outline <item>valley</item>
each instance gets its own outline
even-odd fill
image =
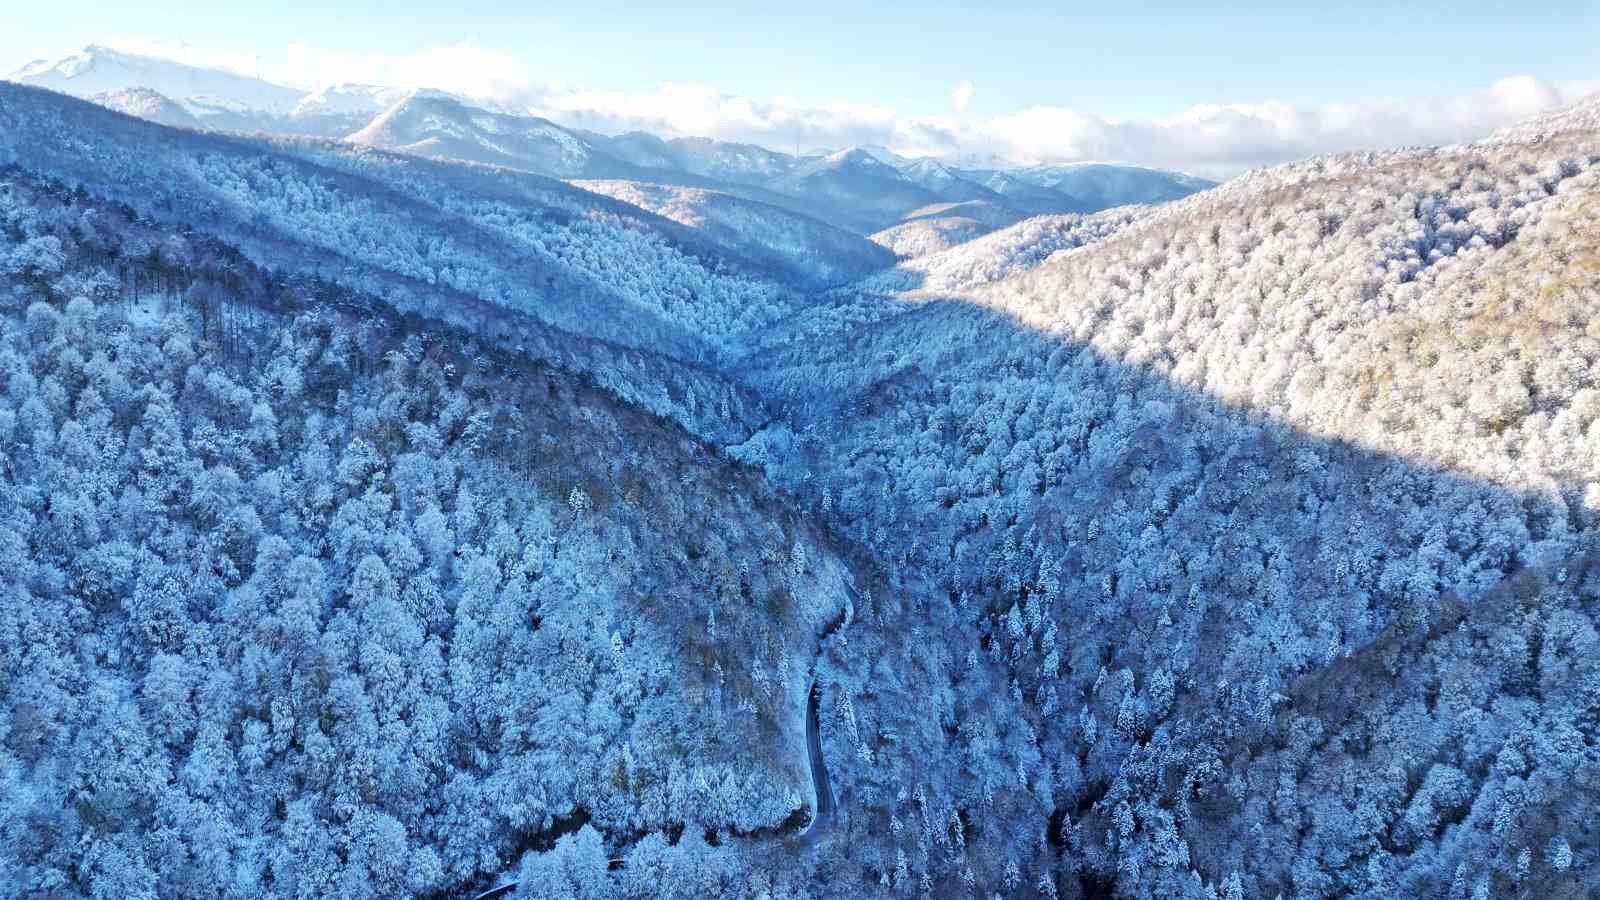
[[[1089,163],[983,168],[858,146],[802,156],[711,138],[592,131],[450,93],[342,85],[310,93],[93,46],[0,83],[0,755],[0,891],[12,896],[839,897],[1584,897],[1600,877],[1593,794],[1600,770],[1600,96],[1459,145],[1327,154],[1214,181],[1151,167]]]

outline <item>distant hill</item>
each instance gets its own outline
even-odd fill
[[[768,259],[792,283],[824,287],[851,281],[893,264],[893,256],[863,237],[782,208],[710,190],[634,181],[575,181],[574,185],[632,204],[701,231],[719,246],[736,248],[746,256]]]
[[[687,136],[663,137],[637,131],[608,136],[447,92],[339,83],[306,92],[226,71],[92,45],[61,60],[33,62],[9,76],[11,81],[101,100],[114,109],[170,125],[206,130],[336,138],[411,154],[509,167],[550,177],[627,181],[709,191],[775,207],[864,236],[895,228],[917,209],[949,203],[982,203],[1008,210],[1007,223],[1030,215],[1084,213],[1129,203],[1165,202],[1205,188],[1212,183],[1179,173],[1106,163],[1025,168],[1001,167],[990,157],[946,161],[905,156],[876,145],[798,156],[750,144]],[[997,216],[902,228],[893,241],[902,255],[982,235]]]
[[[89,45],[79,52],[54,62],[40,61],[30,64],[7,76],[8,80],[83,97],[134,87],[146,88],[188,106],[191,101],[203,109],[238,112],[255,111],[278,115],[289,113],[305,92],[218,69],[194,66],[171,60],[120,51],[97,45]]]
[[[1250,172],[1220,185],[1128,167],[965,168],[864,147],[795,158],[730,144],[598,135],[452,97],[344,86],[278,112],[230,112],[280,126],[377,112],[370,141],[229,132],[152,123],[197,103],[126,85],[91,102],[37,86],[0,83],[0,869],[0,897],[681,898],[1593,898],[1600,871],[1600,120],[1594,99],[1469,144],[1326,155]],[[1190,192],[1179,199],[1039,216],[1024,209]]]
[[[347,136],[350,142],[428,156],[506,166],[560,178],[619,176],[636,171],[577,134],[542,118],[501,114],[475,108],[443,94],[419,91],[410,93],[380,113],[363,128]]]
[[[871,233],[894,223],[909,211],[944,199],[938,194],[903,176],[900,171],[858,148],[848,148],[829,156],[804,162],[788,173],[768,183],[770,189],[802,200],[808,207],[816,209],[820,217],[843,224],[862,233]]]
[[[384,294],[397,309],[441,315],[469,297],[484,308],[529,315],[566,330],[694,360],[713,357],[743,334],[784,316],[802,301],[765,258],[754,259],[664,217],[551,179],[507,169],[433,161],[347,143],[299,138],[254,139],[170,129],[52,92],[0,82],[0,161],[26,165],[168,220],[185,222],[226,237],[257,258],[297,272],[321,272],[353,288]]]
[[[1094,209],[1130,204],[1160,203],[1178,199],[1214,186],[1217,182],[1181,173],[1144,167],[1101,163],[1073,163],[1064,165],[1042,166],[1019,170],[1014,174],[1021,180],[1054,190]]]
[[[196,129],[203,127],[201,121],[179,104],[149,88],[132,87],[108,91],[92,95],[86,98],[97,104],[116,111],[167,126]]]

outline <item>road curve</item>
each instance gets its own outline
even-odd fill
[[[809,765],[815,799],[815,813],[800,836],[804,838],[814,837],[818,825],[833,816],[837,804],[832,792],[821,747],[819,706],[821,693],[819,684],[814,681],[809,689],[806,710],[806,737]],[[474,895],[473,900],[500,900],[509,896],[517,887],[517,882],[507,882]],[[613,868],[619,867],[623,860],[611,860]]]
[[[818,824],[833,815],[835,808],[835,799],[832,793],[820,741],[820,722],[819,718],[820,686],[814,681],[808,694],[806,717],[806,736],[810,769],[815,798],[815,814],[803,834],[810,836]]]

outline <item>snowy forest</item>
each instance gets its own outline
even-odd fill
[[[164,126],[36,88],[0,82],[0,803],[0,895],[23,897],[828,898],[1593,898],[1600,872],[1600,98],[1459,146],[1327,156],[1254,171],[1182,198],[984,221],[914,210],[886,230],[845,230],[759,194],[705,183],[575,179],[307,137],[220,134]]]

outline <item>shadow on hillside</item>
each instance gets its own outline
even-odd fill
[[[1096,884],[1117,872],[1116,806],[1147,804],[1147,826],[1119,840],[1147,839],[1164,814],[1183,809],[1186,846],[1208,880],[1249,871],[1248,896],[1295,893],[1298,857],[1330,858],[1330,893],[1364,891],[1368,860],[1328,849],[1353,844],[1381,849],[1406,879],[1399,895],[1443,896],[1457,862],[1491,860],[1497,881],[1511,847],[1545,847],[1555,832],[1583,841],[1584,799],[1563,800],[1559,785],[1573,783],[1547,746],[1581,760],[1596,743],[1596,723],[1579,689],[1600,657],[1571,635],[1596,626],[1588,559],[1593,517],[1575,484],[1550,494],[1521,491],[1429,463],[1304,432],[1271,416],[1220,401],[1146,366],[1127,363],[963,300],[935,300],[836,338],[767,352],[745,363],[746,379],[784,407],[796,448],[772,454],[771,475],[829,512],[835,528],[869,546],[907,584],[951,603],[928,613],[947,625],[952,658],[990,655],[1007,667],[1021,705],[1036,712],[1041,754],[1077,771],[1053,802],[1078,829],[1064,848]],[[500,345],[575,367],[631,404],[647,408],[653,382],[671,378],[679,396],[725,397],[759,414],[762,401],[728,388],[717,375],[666,357],[622,320],[597,330],[576,297],[564,320],[582,335],[615,333],[634,350],[540,325],[478,298],[434,289],[413,297],[414,282],[389,274],[359,281],[407,313],[444,318]],[[106,191],[146,214],[176,219],[196,197],[156,186],[135,164],[101,173],[91,153],[64,167],[41,142],[13,160]],[[290,254],[296,273],[341,275],[343,259],[207,199],[197,222],[259,255]],[[1281,771],[1305,798],[1339,797],[1344,777],[1387,804],[1368,821],[1346,821],[1337,810],[1269,798]],[[951,785],[971,782],[955,752],[937,759],[910,745],[883,763]],[[1495,804],[1514,778],[1553,785],[1502,828]],[[1540,874],[1552,896],[1594,872],[1593,844],[1576,847],[1577,864]],[[1057,672],[1047,672],[1041,630],[1010,610],[1034,610],[1059,628]],[[275,164],[335,181],[359,195],[371,181],[285,157]],[[453,222],[410,200],[395,203],[419,234]],[[1430,779],[1441,766],[1461,775],[1436,803]],[[241,153],[247,141],[205,137],[208,154]],[[921,686],[879,684],[876,692],[898,701],[918,696]],[[1516,602],[1471,609],[1500,585]],[[1104,726],[1100,739],[1085,739],[1079,709]],[[728,445],[742,428],[695,428]],[[283,281],[263,277],[268,298],[285,292]],[[1026,853],[1031,824],[1009,837]],[[899,715],[926,715],[925,706],[907,701]],[[68,121],[33,122],[32,129],[66,128]]]
[[[1508,826],[1490,826],[1505,773],[1491,765],[1526,703],[1548,710],[1581,705],[1577,675],[1552,678],[1545,628],[1595,628],[1592,520],[1578,484],[1548,494],[1519,490],[1420,460],[1302,431],[1274,417],[1216,399],[1152,368],[1109,357],[1092,346],[1040,333],[1001,313],[957,299],[922,303],[822,347],[768,353],[747,362],[747,377],[786,411],[800,450],[770,468],[777,479],[830,502],[835,526],[873,546],[888,566],[950,601],[961,637],[976,653],[1005,656],[1022,697],[1050,697],[1039,718],[1042,752],[1071,758],[1082,777],[1059,804],[1083,830],[1067,852],[1097,878],[1114,871],[1116,856],[1096,835],[1111,833],[1117,803],[1154,802],[1153,810],[1194,806],[1183,832],[1202,874],[1217,881],[1235,869],[1253,872],[1249,897],[1293,889],[1295,859],[1359,837],[1346,822],[1303,819],[1245,847],[1237,839],[1274,804],[1251,759],[1269,756],[1299,778],[1308,801],[1338,794],[1325,772],[1344,766],[1377,785],[1396,777],[1394,823],[1377,832],[1406,891],[1446,894],[1457,862],[1506,856]],[[1042,672],[1039,627],[1007,634],[1006,616],[1037,604],[1059,628],[1064,648],[1058,678]],[[1583,803],[1545,804],[1543,819],[1521,819],[1512,832],[1536,847],[1560,829],[1583,835]],[[1424,780],[1437,767],[1463,772],[1469,793],[1428,813]],[[1203,802],[1173,793],[1196,769],[1245,786]],[[1463,742],[1449,743],[1384,730],[1417,715]],[[1078,707],[1093,710],[1113,737],[1081,741]],[[1132,672],[1131,713],[1120,712],[1116,673]],[[1366,870],[1351,860],[1328,877],[1358,886]],[[1177,680],[1172,698],[1149,687],[1158,669]],[[1539,760],[1526,777],[1562,780],[1550,760]],[[1581,716],[1566,724],[1594,743],[1596,722]],[[1551,875],[1553,889],[1583,876],[1581,865]],[[1475,616],[1480,597],[1518,597]],[[1359,704],[1331,703],[1321,683]],[[1510,642],[1505,659],[1477,648]],[[1306,722],[1318,722],[1321,736],[1306,744]],[[1438,701],[1440,690],[1461,695],[1454,705]]]

